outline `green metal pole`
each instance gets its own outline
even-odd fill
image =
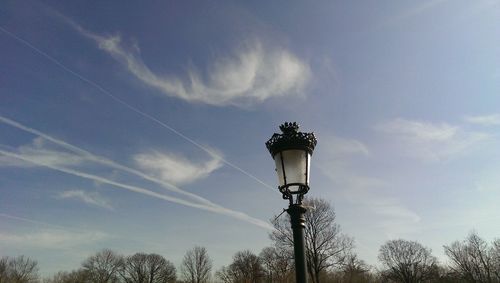
[[[305,226],[305,219],[304,215],[307,210],[300,204],[291,204],[286,212],[290,215],[291,221],[291,225],[293,233],[294,245],[295,268],[296,274],[296,283],[307,283],[306,259],[305,254],[304,230]]]

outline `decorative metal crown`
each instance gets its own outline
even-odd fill
[[[296,149],[309,151],[308,152],[311,156],[317,143],[314,133],[303,133],[298,131],[299,125],[295,122],[286,122],[279,126],[280,130],[284,133],[280,134],[276,133],[266,142],[266,146],[273,158],[275,154],[284,150]]]

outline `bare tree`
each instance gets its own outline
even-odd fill
[[[173,264],[162,256],[157,254],[137,253],[126,258],[123,263],[120,273],[123,279],[127,283],[168,283],[176,281],[176,270]]]
[[[444,246],[445,253],[451,261],[451,269],[458,273],[462,278],[468,282],[485,282],[489,283],[494,282],[500,282],[500,240],[496,240],[490,248],[487,243],[476,234],[473,231],[463,242],[457,241],[448,246]]]
[[[414,241],[399,240],[390,240],[380,247],[378,258],[387,269],[383,273],[384,277],[391,280],[404,283],[413,283],[422,282],[436,276],[437,272],[437,261],[435,257],[431,255],[431,250]]]
[[[494,276],[499,283],[500,281],[500,239],[496,239],[492,244],[491,253],[490,251],[491,255],[493,264],[493,270]]]
[[[219,279],[226,283],[256,283],[261,282],[264,276],[264,270],[261,263],[260,258],[251,252],[252,251],[245,250],[236,253],[233,257],[233,262],[227,267],[223,267],[215,274]]]
[[[280,250],[274,247],[265,247],[261,252],[259,256],[266,273],[266,278],[265,282],[274,283],[282,283],[289,282],[293,276],[292,272],[293,270],[293,262],[291,261],[292,255],[288,254],[283,254],[287,251]]]
[[[212,261],[208,255],[206,248],[197,246],[190,250],[186,252],[181,265],[181,271],[185,281],[191,283],[204,283],[209,281],[210,277],[210,273],[212,269]]]
[[[125,259],[124,259],[122,268],[120,271],[121,276],[126,283],[138,282],[147,282],[146,280],[148,271],[146,267],[147,263],[147,254],[143,253],[136,253],[135,255],[129,256]]]
[[[108,249],[105,249],[88,258],[82,263],[83,269],[87,275],[89,280],[94,283],[114,283],[119,282],[119,271],[123,263],[123,257]]]
[[[356,282],[369,282],[371,278],[370,277],[370,267],[362,260],[358,258],[356,254],[350,254],[347,258],[344,265],[343,265],[341,270],[343,275],[343,282],[355,283]]]
[[[8,257],[3,257],[1,258],[0,259],[0,283],[6,283],[8,278],[8,271],[7,266],[8,268],[7,260],[8,262]]]
[[[222,281],[224,283],[231,283],[235,282],[236,275],[230,267],[226,267],[224,266],[215,273],[215,277],[216,277]]]
[[[254,254],[249,250],[245,250],[236,253],[233,258],[233,263],[230,265],[237,275],[238,282],[253,283],[260,282],[263,276],[264,272],[261,262],[258,256]]]
[[[84,270],[80,269],[81,270],[77,270],[69,272],[62,271],[55,274],[50,278],[44,280],[43,282],[46,283],[88,283],[89,281],[86,273]]]
[[[335,213],[332,207],[326,200],[313,198],[309,198],[304,201],[305,207],[310,207],[305,214],[306,225],[305,230],[306,258],[307,262],[308,272],[313,283],[319,283],[321,272],[331,268],[339,267],[343,264],[347,256],[353,250],[353,239],[341,233],[339,225],[335,223]],[[283,217],[271,221],[275,229],[270,235],[271,240],[273,240],[277,249],[289,250],[293,250],[293,236],[289,217]]]
[[[149,254],[147,260],[147,264],[149,272],[148,278],[150,283],[167,283],[176,282],[176,269],[174,265],[163,257],[157,254]]]
[[[0,283],[27,283],[38,282],[38,265],[36,261],[22,255],[14,258],[6,257],[0,258]]]

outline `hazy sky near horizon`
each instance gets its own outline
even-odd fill
[[[444,261],[442,246],[463,238],[473,229],[488,241],[500,236],[500,135],[500,1],[491,0],[465,1],[285,1],[69,1],[6,1],[0,8],[0,256],[25,254],[38,260],[43,274],[77,268],[84,258],[104,247],[128,255],[139,251],[160,253],[178,266],[185,252],[196,245],[206,246],[217,267],[229,264],[234,253],[247,248],[257,253],[269,244],[270,219],[288,205],[276,190],[277,181],[272,160],[263,143],[286,121],[297,121],[303,131],[314,131],[319,141],[312,160],[310,197],[323,197],[333,205],[343,232],[355,238],[357,254],[370,264],[375,264],[379,246],[389,239],[400,238],[419,241]]]

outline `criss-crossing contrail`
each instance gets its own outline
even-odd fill
[[[214,203],[200,196],[183,190],[173,184],[167,182],[154,177],[132,168],[123,165],[104,157],[95,155],[90,152],[61,140],[35,129],[26,126],[20,123],[7,118],[0,115],[0,122],[41,137],[76,153],[87,159],[110,167],[116,169],[122,170],[140,177],[163,186],[167,189],[176,193],[182,194],[202,203],[209,205],[215,205]]]
[[[101,92],[122,105],[136,113],[168,130],[212,156],[216,156],[218,158],[224,163],[261,184],[265,187],[275,192],[277,192],[274,188],[261,180],[255,176],[229,161],[207,147],[199,143],[188,137],[174,128],[143,111],[131,105],[125,101],[112,94],[112,93],[93,81],[67,67],[56,59],[33,45],[29,42],[21,38],[3,27],[0,26],[0,31],[31,49],[40,55],[44,57],[65,71],[99,90]],[[64,17],[63,18],[74,28],[79,31],[84,31],[84,29],[72,21]]]
[[[242,212],[233,210],[220,206],[213,206],[195,203],[182,199],[162,194],[140,187],[121,183],[99,176],[64,167],[42,162],[24,155],[11,152],[0,149],[0,153],[6,156],[15,158],[52,169],[58,171],[83,178],[107,184],[137,193],[175,203],[190,207],[225,215],[247,222],[266,229],[273,229],[267,222],[250,216]]]
[[[195,204],[181,199],[160,194],[144,189],[149,192],[139,191],[134,191],[137,192],[144,193],[153,196],[147,192],[158,194],[154,197],[162,196],[163,199],[185,205],[207,210],[214,212],[221,212],[225,214],[234,213],[245,215],[240,212],[230,210],[214,203],[202,197],[192,193],[187,192],[174,185],[143,173],[137,170],[120,164],[101,156],[97,156],[85,150],[37,130],[29,127],[0,115],[0,122],[4,123],[16,128],[39,136],[74,152],[90,160],[109,166],[109,167],[125,171],[161,185],[174,192],[188,196],[202,203],[202,205]],[[104,178],[67,168],[43,163],[22,155],[13,153],[12,152],[0,150],[0,153],[9,156],[13,157],[63,172],[96,181],[102,181],[95,178],[100,178],[104,180]],[[129,187],[128,189],[135,186],[130,186],[107,179],[103,183],[117,186],[119,184]],[[208,209],[210,206],[213,210]]]

